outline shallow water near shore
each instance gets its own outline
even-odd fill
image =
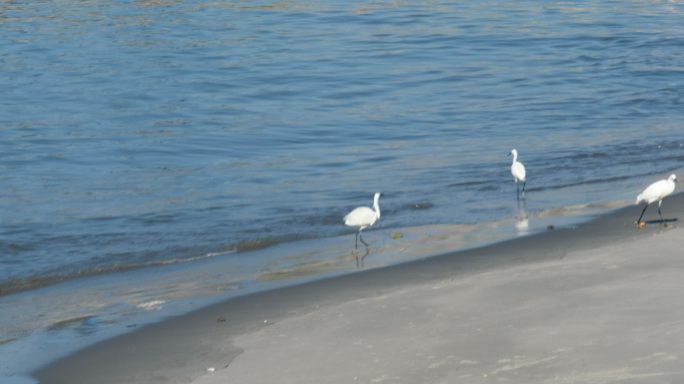
[[[6,357],[0,364],[0,372],[13,383],[24,382],[27,374],[41,365],[91,344],[173,316],[177,316],[216,302],[255,292],[422,259],[449,252],[481,246],[508,239],[576,225],[580,222],[609,209],[624,205],[623,201],[604,205],[569,207],[523,215],[514,219],[470,225],[438,225],[371,230],[364,235],[371,248],[361,247],[358,253],[353,250],[353,235],[287,243],[241,255],[236,253],[197,261],[187,265],[171,264],[166,266],[88,277],[0,298],[0,310],[3,314],[0,338],[0,352]],[[244,263],[246,257],[251,263]]]
[[[465,2],[327,2],[323,4],[207,1],[59,2],[16,2],[0,4],[1,87],[4,91],[0,109],[0,357],[14,355],[13,347],[42,331],[54,337],[96,339],[119,327],[134,326],[235,294],[357,270],[351,251],[353,234],[340,219],[355,206],[371,204],[373,191],[383,191],[381,222],[365,234],[372,246],[363,268],[373,268],[448,251],[472,247],[575,223],[631,203],[641,188],[684,166],[684,30],[682,5],[670,2],[602,1],[586,5],[503,1],[488,5]],[[518,205],[507,154],[515,146],[528,171],[527,197]]]
[[[506,280],[517,280],[515,276],[505,274],[510,269],[529,270],[541,266],[556,265],[554,274],[561,274],[580,257],[599,280],[605,272],[608,282],[614,263],[603,259],[621,259],[620,251],[607,257],[605,252],[628,243],[642,250],[639,259],[648,262],[643,250],[660,249],[642,244],[658,242],[659,236],[677,228],[677,219],[684,216],[684,195],[680,194],[668,199],[667,225],[655,221],[639,230],[633,223],[639,207],[630,206],[580,225],[561,228],[460,252],[453,252],[412,262],[293,285],[271,286],[277,288],[227,300],[132,332],[83,350],[35,373],[36,377],[48,383],[71,383],[92,377],[105,378],[109,383],[130,382],[126,377],[135,377],[136,382],[147,383],[153,377],[167,377],[173,382],[184,383],[206,374],[207,367],[225,367],[242,352],[241,344],[232,342],[241,335],[265,329],[290,317],[298,318],[312,310],[375,297],[380,298],[394,291],[409,291],[417,285],[435,287],[446,281],[460,285],[471,278],[494,273],[504,274]],[[674,258],[674,264],[678,266],[677,247],[670,240],[659,247]],[[563,286],[551,282],[535,288],[534,295],[546,289],[563,291]],[[108,357],[127,351],[136,354],[114,362]],[[375,318],[369,328],[382,327],[386,319]],[[520,278],[519,284],[535,284],[536,278]],[[168,360],[182,358],[183,364],[170,366]],[[516,306],[503,305],[503,312],[521,309]],[[454,237],[458,229],[441,227]],[[521,302],[536,303],[529,297],[517,297]],[[494,302],[506,301],[506,297],[499,297]],[[310,249],[310,245],[293,249]],[[507,324],[508,319],[498,319]],[[411,242],[421,243],[420,238]],[[479,305],[494,305],[488,302]]]
[[[84,276],[191,261],[237,251],[263,248],[284,242],[343,235],[341,217],[355,206],[371,204],[373,192],[384,191],[382,228],[443,224],[474,224],[513,218],[509,203],[515,194],[507,155],[514,146],[528,169],[529,210],[630,199],[642,186],[683,165],[684,157],[682,46],[681,4],[596,2],[589,6],[504,1],[490,7],[463,2],[438,3],[360,2],[223,4],[211,1],[106,3],[89,1],[77,5],[18,2],[0,5],[3,59],[0,86],[6,91],[0,110],[0,295]]]

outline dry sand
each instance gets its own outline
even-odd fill
[[[613,382],[684,383],[684,256],[681,248],[684,230],[676,229],[653,237],[568,255],[563,259],[499,269],[469,276],[409,285],[385,294],[361,298],[283,320],[269,327],[234,338],[233,343],[245,351],[228,366],[195,380],[195,384],[241,383],[488,383],[606,383]]]
[[[468,251],[243,297],[133,332],[86,349],[36,373],[43,383],[192,383],[196,384],[257,383],[684,383],[684,231],[674,222],[665,229],[654,223],[639,231],[631,224],[640,208],[630,207],[575,229],[560,230]],[[684,215],[684,198],[677,196],[663,206],[670,218]]]

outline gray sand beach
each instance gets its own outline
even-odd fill
[[[485,247],[245,296],[149,326],[85,349],[34,373],[42,383],[298,383],[678,383],[684,381],[684,278],[683,231],[674,220],[663,226],[653,222],[641,230],[632,225],[641,207],[631,206],[574,228],[554,230]],[[667,199],[662,207],[666,217],[673,219],[684,215],[684,198],[680,194]],[[653,207],[647,219],[655,217]]]
[[[296,383],[414,383],[499,382],[531,383],[682,382],[684,374],[680,357],[684,356],[684,294],[681,288],[684,257],[672,248],[684,235],[683,230],[673,230],[647,239],[599,248],[589,252],[569,253],[566,258],[478,273],[466,277],[411,284],[391,292],[362,298],[289,318],[261,330],[237,337],[232,342],[245,351],[228,367],[193,382],[198,384],[291,382]]]

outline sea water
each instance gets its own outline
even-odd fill
[[[13,1],[0,4],[0,357],[8,356],[16,344],[46,330],[63,336],[65,329],[80,335],[104,334],[108,323],[134,327],[136,315],[154,313],[178,299],[177,308],[191,309],[198,298],[263,287],[279,281],[353,270],[353,230],[344,227],[341,217],[357,205],[371,205],[374,191],[382,191],[380,223],[365,234],[375,248],[365,259],[365,266],[380,266],[450,250],[471,247],[583,218],[631,203],[644,186],[684,167],[684,4],[668,1],[543,2],[539,1],[317,1],[89,1]],[[508,154],[515,147],[528,172],[525,199],[517,201]],[[55,304],[72,310],[55,317]],[[0,373],[15,374],[7,364]]]

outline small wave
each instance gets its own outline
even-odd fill
[[[18,339],[15,337],[11,337],[13,338],[4,339],[0,339],[0,346],[4,345],[2,344],[7,344],[12,342]]]
[[[494,191],[498,191],[500,188],[501,187],[497,185],[493,185],[489,184],[491,185],[485,185],[481,187],[477,188],[477,191],[483,192]]]
[[[61,272],[55,271],[46,273],[39,276],[35,276],[15,278],[0,282],[0,296],[7,295],[19,292],[43,287],[71,280],[110,273],[123,272],[145,268],[178,264],[188,263],[206,259],[229,255],[238,252],[237,248],[232,248],[223,251],[211,252],[193,257],[179,258],[125,264],[105,265],[96,265],[88,269],[82,269],[70,272]]]
[[[5,242],[0,240],[0,252],[6,253],[23,252],[37,249],[33,245],[29,244],[21,244],[17,243]],[[5,259],[3,262],[7,262]]]
[[[162,305],[166,303],[166,301],[164,300],[151,300],[153,301],[145,302],[136,305],[137,308],[143,309],[148,311],[153,310],[158,310],[162,309]]]
[[[598,159],[611,157],[612,155],[606,152],[602,152],[596,151],[598,152],[581,152],[567,157],[568,160],[595,159]]]
[[[618,200],[599,203],[594,203],[578,204],[545,209],[535,214],[536,218],[541,218],[559,216],[568,216],[583,215],[593,211],[604,211],[617,208],[622,207],[631,203],[632,201]]]
[[[0,296],[43,287],[60,283],[71,280],[104,274],[124,272],[140,269],[188,263],[219,257],[223,257],[237,253],[253,251],[268,248],[276,245],[300,240],[311,239],[312,235],[284,235],[265,238],[246,240],[227,246],[220,250],[203,253],[195,256],[179,257],[162,259],[159,252],[154,252],[154,260],[146,260],[142,257],[134,255],[123,255],[130,261],[117,264],[107,264],[107,260],[111,259],[111,255],[106,256],[105,261],[96,262],[85,268],[69,270],[57,270],[49,271],[38,276],[20,277],[13,278],[0,282]]]
[[[423,202],[419,203],[412,203],[406,208],[413,210],[428,210],[433,208],[434,204],[427,202]]]
[[[330,270],[338,264],[338,260],[320,260],[322,261],[317,261],[305,263],[290,268],[280,269],[273,271],[266,271],[257,276],[257,280],[262,281],[266,281],[287,280],[324,272]]]
[[[97,223],[98,222],[106,222],[120,220],[121,218],[122,217],[106,215],[101,215],[103,216],[95,216],[82,219],[84,223],[85,222],[93,222]]]
[[[142,267],[149,266],[176,264],[186,263],[190,262],[222,256],[228,255],[237,252],[237,250],[233,248],[225,251],[212,252],[202,255],[193,257],[183,258],[179,258],[168,260],[164,260],[156,262],[149,262],[146,266],[145,264],[141,264]]]
[[[491,183],[491,181],[466,181],[464,182],[459,182],[448,184],[447,187],[465,187],[476,186],[487,185]]]
[[[179,215],[169,214],[162,214],[156,213],[154,214],[147,214],[138,216],[130,219],[131,220],[139,222],[146,225],[165,224],[171,223],[179,219]]]
[[[642,177],[652,175],[651,173],[643,173],[627,176],[618,176],[606,178],[600,178],[583,180],[575,182],[553,185],[541,187],[535,187],[527,188],[528,191],[532,192],[539,191],[543,191],[556,190],[580,186],[587,185],[591,185],[609,183],[618,181],[622,181],[630,179],[637,177]]]
[[[252,251],[266,248],[277,245],[283,243],[295,241],[299,240],[310,239],[312,236],[296,235],[289,235],[285,236],[279,236],[267,238],[248,240],[242,241],[236,244],[235,247],[236,252],[241,252]]]

